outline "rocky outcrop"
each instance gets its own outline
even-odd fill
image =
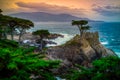
[[[50,34],[48,37],[48,39],[55,39],[59,37],[63,38],[64,36],[64,35],[53,33],[55,34]]]
[[[63,61],[62,65],[63,64],[64,65],[73,66],[74,64],[78,64],[89,67],[90,65],[91,67],[90,63],[94,60],[98,59],[102,57],[111,56],[111,55],[116,56],[116,54],[112,51],[111,50],[106,48],[101,44],[99,40],[99,36],[98,32],[87,32],[87,33],[83,35],[83,37],[78,36],[80,35],[76,35],[73,39],[69,41],[65,44],[60,46],[52,47],[48,48],[47,55],[49,59],[56,59],[54,60],[58,59]]]

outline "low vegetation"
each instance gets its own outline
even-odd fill
[[[120,78],[120,58],[115,56],[112,56],[108,57],[102,58],[98,60],[96,60],[91,64],[94,65],[90,68],[87,68],[77,65],[76,64],[77,70],[73,69],[65,76],[67,79],[68,80],[119,80]]]
[[[33,53],[34,49],[34,47],[32,47],[28,49],[20,47],[16,48],[17,44],[15,44],[15,42],[7,40],[6,41],[0,41],[0,43],[2,42],[4,44],[4,45],[3,45],[1,43],[0,50],[1,50],[0,53],[0,79],[3,80],[31,80],[33,78],[35,80],[39,79],[46,80],[55,80],[55,78],[51,71],[49,70],[52,69],[57,68],[59,64],[59,61],[51,61],[45,60],[43,59],[43,55],[39,54],[37,54]],[[5,47],[4,49],[3,47],[5,46]],[[7,44],[9,45],[6,45],[5,44]]]

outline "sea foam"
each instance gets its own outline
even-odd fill
[[[61,45],[65,43],[74,37],[74,35],[67,34],[63,33],[58,33],[64,36],[63,38],[61,37],[57,37],[59,38],[48,40],[51,41],[52,41],[56,43],[57,44],[47,44],[47,46],[56,46]]]
[[[106,40],[105,42],[101,42],[101,44],[105,45],[109,44]]]

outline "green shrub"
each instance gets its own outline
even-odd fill
[[[64,77],[67,77],[68,80],[120,80],[120,58],[115,56],[112,56],[108,57],[102,58],[93,62],[93,67],[91,68],[86,68],[79,66],[80,67],[76,66],[80,69],[78,70],[73,69],[73,70],[68,73],[70,74],[66,74],[68,75]]]
[[[0,39],[0,48],[18,48],[19,44],[18,46],[18,42],[10,40],[6,40],[8,39],[4,40],[6,39]]]
[[[42,55],[32,53],[31,51],[33,51],[33,48],[29,49],[17,48],[19,49],[13,50],[12,50],[8,48],[3,48],[2,50],[1,48],[0,55],[0,80],[2,79],[3,80],[32,80],[28,77],[30,77],[32,73],[33,74],[36,76],[40,76],[40,78],[42,78],[44,80],[53,80],[55,79],[52,73],[49,69],[52,69],[58,67],[59,61],[53,61],[43,60],[41,56]]]

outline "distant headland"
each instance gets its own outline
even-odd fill
[[[73,20],[86,20],[90,22],[103,22],[105,21],[93,20],[92,20],[88,18],[78,17],[68,14],[54,14],[43,12],[19,12],[21,13],[10,14],[10,16],[21,18],[30,20],[34,22],[71,22]]]

